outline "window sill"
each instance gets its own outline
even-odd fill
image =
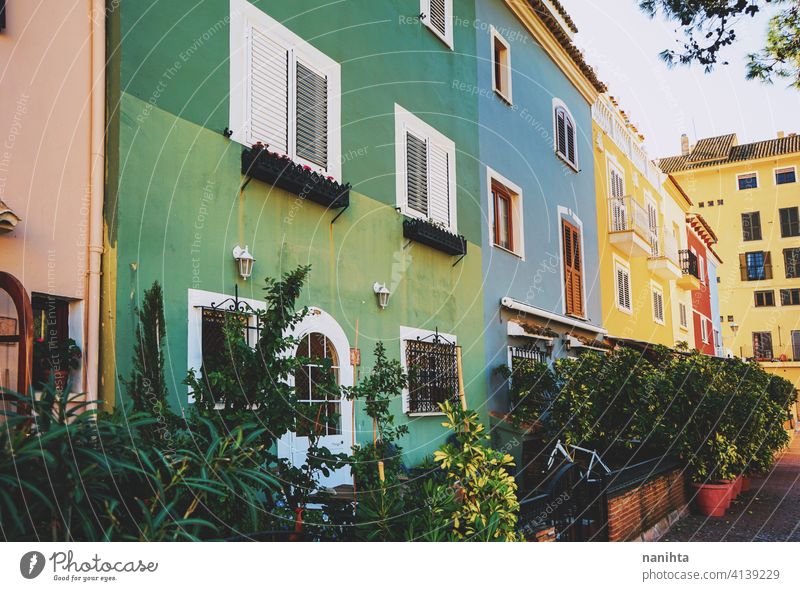
[[[406,412],[405,414],[410,417],[439,417],[446,416],[443,412]]]
[[[524,260],[524,259],[523,255],[519,253],[509,249],[497,244],[493,243],[492,246],[497,249],[503,252],[507,253],[516,257],[522,260]]]
[[[557,157],[561,160],[570,168],[576,173],[581,172],[577,164],[572,162],[568,159],[566,155],[562,154],[560,151],[556,150],[555,153]]]
[[[496,87],[493,87],[493,90],[496,96],[504,103],[510,107],[514,106],[511,98],[506,96],[501,90]]]

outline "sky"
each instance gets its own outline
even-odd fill
[[[765,12],[754,18],[745,18],[736,28],[738,41],[721,55],[730,65],[718,67],[709,75],[699,66],[669,68],[658,56],[663,49],[682,47],[675,41],[683,37],[675,24],[662,19],[651,19],[638,9],[638,0],[561,0],[580,31],[574,41],[584,52],[587,59],[637,127],[645,136],[649,157],[654,158],[678,154],[680,150],[680,134],[686,132],[693,143],[700,138],[736,132],[740,144],[776,137],[778,131],[800,133],[800,91],[788,88],[785,80],[778,80],[772,86],[745,79],[746,54],[762,48],[770,12]]]

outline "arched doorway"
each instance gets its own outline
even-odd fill
[[[351,364],[349,342],[343,330],[332,316],[320,309],[311,307],[307,316],[292,331],[299,341],[295,355],[309,360],[292,378],[298,400],[306,410],[297,420],[296,431],[286,434],[279,442],[279,454],[290,459],[297,467],[305,463],[309,444],[308,430],[314,429],[319,438],[319,444],[327,448],[333,453],[350,453],[353,435],[352,402],[343,396],[328,397],[322,385],[327,378],[332,378],[338,386],[348,387],[353,385],[353,368]],[[343,484],[352,484],[351,468],[345,467],[321,478],[320,484],[327,487],[333,487]],[[331,377],[323,375],[327,367],[334,373]]]
[[[27,394],[31,384],[32,369],[33,319],[30,298],[19,280],[9,273],[0,271],[0,387]]]

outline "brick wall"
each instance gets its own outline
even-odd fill
[[[687,502],[686,482],[681,470],[677,469],[657,476],[633,488],[626,490],[608,498],[609,541],[628,541],[636,539],[675,512],[685,509]]]

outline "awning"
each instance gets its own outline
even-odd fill
[[[594,325],[589,322],[570,317],[565,316],[526,304],[509,297],[505,297],[501,299],[501,305],[507,308],[533,316],[545,319],[552,322],[583,330],[589,333],[593,333],[597,335],[607,335],[607,330],[599,326]]]
[[[0,233],[6,233],[12,231],[21,220],[1,199],[0,201]]]

